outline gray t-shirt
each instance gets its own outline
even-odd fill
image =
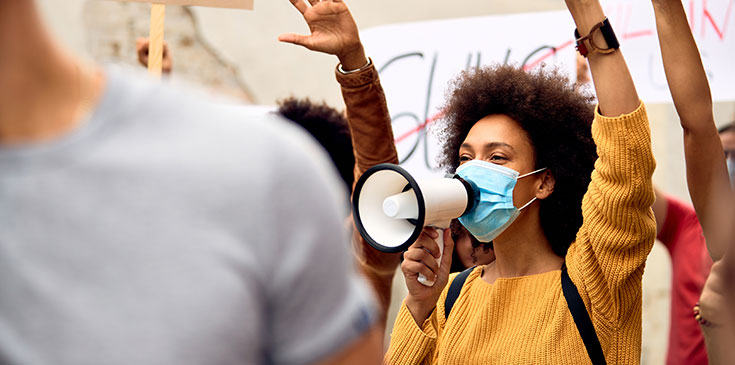
[[[368,287],[355,271],[344,226],[345,193],[323,151],[298,128],[276,117],[219,106],[110,68],[103,100],[91,118],[71,133],[51,143],[0,148],[0,364],[210,364],[309,363],[334,353],[366,332],[374,319],[374,303]]]

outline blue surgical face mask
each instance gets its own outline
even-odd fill
[[[479,242],[490,242],[508,228],[520,214],[521,210],[533,203],[536,199],[536,196],[519,209],[513,205],[513,193],[517,180],[545,170],[544,168],[519,176],[519,172],[496,164],[480,160],[472,160],[462,165],[457,169],[456,174],[463,179],[470,181],[476,185],[479,191],[479,200],[475,202],[475,207],[458,219]]]
[[[727,167],[731,183],[731,188],[732,186],[735,190],[735,156],[730,156],[730,157],[726,159]]]

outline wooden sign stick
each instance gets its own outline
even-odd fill
[[[149,73],[155,77],[160,78],[162,72],[163,50],[165,15],[165,5],[183,5],[200,6],[224,8],[245,9],[252,10],[254,5],[254,0],[119,0],[117,1],[138,2],[145,2],[152,3],[150,23],[148,66]]]
[[[149,74],[154,77],[160,78],[162,73],[163,49],[165,16],[165,5],[163,4],[154,3],[151,8],[149,38],[148,69]]]

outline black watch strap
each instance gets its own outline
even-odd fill
[[[618,40],[610,23],[607,17],[602,21],[603,25],[599,28],[608,46],[608,49],[613,49],[617,50],[621,46]]]

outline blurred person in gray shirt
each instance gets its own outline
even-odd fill
[[[376,331],[374,305],[369,289],[355,271],[343,225],[345,194],[323,152],[298,129],[273,115],[238,112],[113,68],[103,69],[82,63],[59,47],[46,33],[33,0],[0,1],[0,220],[0,364],[142,364],[379,363],[382,334]]]

